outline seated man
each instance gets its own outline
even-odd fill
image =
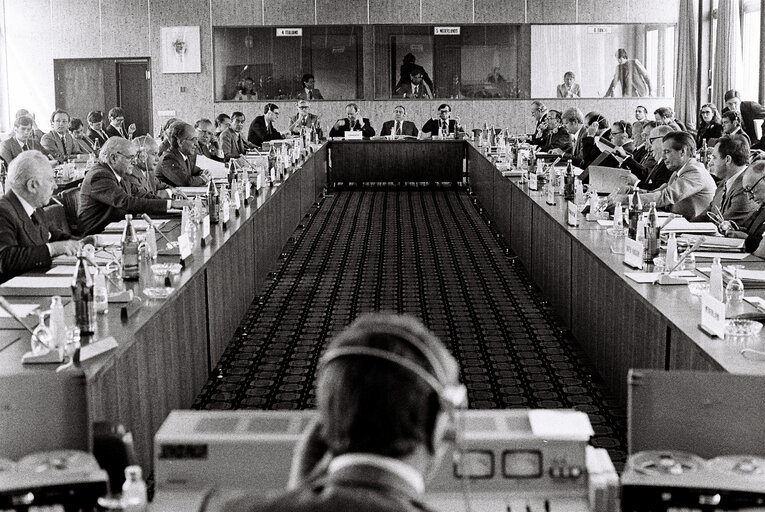
[[[40,151],[30,150],[15,158],[9,167],[6,185],[8,190],[0,200],[0,283],[29,270],[45,268],[51,265],[52,258],[61,255],[72,255],[76,254],[79,243],[47,223],[42,207],[48,204],[56,187],[52,168],[48,159]]]
[[[685,131],[684,126],[679,123],[675,120],[673,110],[669,107],[660,107],[654,111],[655,120],[657,123],[666,125],[671,127],[675,131]]]
[[[612,122],[610,138],[611,142],[618,147],[623,148],[626,153],[632,154],[635,149],[635,145],[632,139],[632,126],[625,121],[621,120],[613,123]]]
[[[221,118],[222,114],[217,117],[221,120],[221,131],[219,139],[221,149],[224,154],[224,159],[227,163],[232,158],[236,159],[242,156],[246,155],[248,149],[256,147],[244,139],[241,134],[245,121],[245,115],[241,112],[234,112],[227,127],[224,127],[227,120]]]
[[[48,155],[60,163],[66,162],[70,156],[81,153],[79,146],[74,140],[69,131],[70,116],[66,111],[58,109],[51,115],[51,122],[52,130],[41,138],[41,145],[47,150]]]
[[[126,131],[124,125],[125,120],[124,111],[121,107],[114,107],[109,111],[108,115],[110,123],[105,130],[106,134],[110,137],[119,137],[132,139],[133,135],[136,130],[135,124],[131,124]]]
[[[209,180],[207,173],[195,165],[196,149],[198,142],[194,128],[190,124],[180,121],[173,124],[170,128],[170,149],[161,155],[157,168],[157,178],[171,186],[186,187],[196,187],[206,185]]]
[[[580,85],[575,82],[575,74],[568,70],[564,75],[563,83],[558,85],[556,89],[556,96],[559,98],[579,98],[581,95]]]
[[[275,140],[279,140],[284,138],[273,124],[278,120],[280,112],[279,108],[276,104],[268,103],[264,107],[264,115],[255,117],[249,128],[248,137],[248,141],[256,147],[261,148],[264,142]]]
[[[765,232],[765,182],[765,161],[759,161],[750,165],[743,173],[743,186],[744,192],[749,198],[759,205],[758,209],[754,212],[738,226],[726,221],[717,227],[727,237],[745,238],[745,250],[759,257],[765,257],[765,245],[763,241],[763,232]]]
[[[549,152],[554,149],[558,149],[564,153],[569,153],[573,150],[573,146],[570,135],[562,123],[561,112],[552,109],[547,112],[547,123],[549,136],[547,142],[541,146],[541,152]]]
[[[264,496],[243,496],[227,504],[225,512],[286,511],[406,511],[429,510],[422,503],[426,481],[447,452],[449,444],[455,442],[458,425],[454,409],[466,406],[465,388],[458,383],[458,364],[438,339],[415,318],[386,314],[368,314],[359,318],[332,341],[319,363],[317,385],[318,419],[308,426],[293,459],[290,491],[267,500]]]
[[[711,204],[707,209],[692,220],[702,222],[709,222],[710,218],[720,226],[724,220],[734,225],[743,223],[759,206],[745,193],[743,183],[743,174],[747,167],[749,155],[749,146],[745,138],[739,134],[731,137],[723,137],[718,140],[712,151],[710,162],[709,172],[718,177],[720,181]]]
[[[577,107],[570,107],[563,112],[561,116],[561,123],[571,138],[572,147],[569,151],[565,152],[563,150],[554,148],[550,150],[552,153],[561,155],[572,160],[573,165],[582,167],[582,140],[587,132],[584,126],[584,115]]]
[[[547,126],[547,108],[544,103],[538,100],[534,100],[531,105],[531,114],[536,123],[534,133],[530,135],[530,143],[536,146],[543,146],[549,137],[549,129]]]
[[[131,194],[149,198],[159,198],[163,199],[172,198],[173,190],[168,184],[158,179],[156,175],[157,166],[159,159],[159,148],[157,143],[152,137],[145,135],[133,139],[132,143],[136,150],[136,162],[130,173],[123,177],[131,185]]]
[[[747,133],[742,129],[742,120],[740,115],[737,111],[727,110],[721,116],[721,121],[724,135],[730,136],[737,135],[743,136],[747,140],[747,144],[751,145],[751,140]]]
[[[358,106],[354,103],[349,103],[346,107],[346,118],[338,120],[333,126],[329,133],[329,137],[344,137],[345,133],[349,131],[361,131],[363,137],[368,138],[375,136],[375,131],[368,118],[363,118],[360,113]]]
[[[646,120],[645,122],[639,123],[643,132],[638,136],[633,132],[635,142],[639,139],[641,143],[635,147],[631,155],[635,162],[639,163],[644,166],[650,168],[656,163],[651,150],[651,145],[649,140],[651,130],[659,125],[655,122]],[[634,130],[636,125],[632,125]]]
[[[742,130],[746,133],[750,140],[750,145],[755,149],[765,150],[765,128],[762,129],[762,137],[757,143],[757,133],[754,120],[759,119],[765,119],[765,107],[754,101],[742,101],[738,90],[728,90],[724,96],[726,110],[735,111],[740,115]]]
[[[33,136],[34,125],[31,117],[22,116],[15,119],[14,123],[13,136],[0,143],[0,156],[5,162],[8,167],[12,160],[18,156],[24,151],[33,150],[44,152],[43,148]]]
[[[194,125],[198,142],[196,150],[196,155],[202,155],[212,160],[223,162],[224,156],[214,132],[214,127],[212,121],[206,118],[203,118],[196,121]]]
[[[297,98],[305,100],[320,100],[324,99],[319,89],[315,88],[315,78],[313,74],[307,73],[302,76],[301,81],[303,85],[303,90],[297,94]]]
[[[672,175],[672,171],[668,169],[663,159],[663,137],[672,131],[671,127],[664,125],[653,127],[646,136],[646,139],[650,145],[650,152],[652,157],[639,162],[632,156],[624,152],[623,148],[618,148],[614,151],[625,159],[622,163],[622,167],[629,169],[632,173],[633,177],[629,185],[636,186],[642,190],[653,191],[663,184],[667,183]]]
[[[89,129],[87,135],[89,139],[93,141],[93,143],[98,142],[99,147],[103,147],[103,145],[109,137],[103,129],[103,115],[101,111],[90,111],[87,117],[87,120]]]
[[[94,154],[94,141],[87,137],[82,120],[78,118],[72,118],[70,122],[70,131],[79,154]]]
[[[430,138],[435,136],[445,138],[455,138],[464,135],[464,131],[459,123],[459,118],[451,119],[451,107],[447,104],[441,104],[438,108],[439,116],[437,119],[431,118],[424,124],[421,130],[423,138]]]
[[[400,87],[395,92],[396,95],[403,98],[417,99],[424,98],[433,98],[432,92],[428,86],[423,80],[423,73],[420,69],[414,68],[410,75],[410,82],[402,83]]]
[[[388,136],[392,135],[396,137],[401,137],[406,136],[417,137],[419,132],[415,124],[404,119],[406,115],[406,110],[404,106],[399,105],[394,108],[394,120],[386,121],[382,126],[380,136]]]
[[[705,210],[712,201],[716,188],[715,183],[708,171],[699,163],[695,159],[696,150],[694,137],[687,133],[674,131],[662,137],[663,157],[667,167],[672,173],[668,182],[651,192],[640,193],[640,198],[643,205],[648,206],[651,202],[655,202],[658,208],[677,213],[689,220],[697,216]],[[612,201],[628,202],[629,194],[613,194]]]
[[[310,106],[307,100],[301,100],[303,99],[297,101],[297,111],[295,115],[290,118],[289,131],[294,135],[300,135],[303,129],[311,129],[312,127],[320,132],[321,130],[317,116],[309,112]],[[321,134],[319,134],[319,138],[322,139]]]
[[[140,215],[144,213],[153,214],[165,213],[172,208],[179,209],[192,204],[188,201],[182,201],[149,197],[133,191],[124,178],[129,173],[136,158],[137,152],[131,141],[118,137],[110,137],[101,150],[98,164],[88,171],[82,184],[79,197],[78,218],[78,226],[84,234],[98,234],[110,223],[122,220],[126,214]]]

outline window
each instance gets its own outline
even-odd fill
[[[759,63],[762,40],[761,21],[761,4],[760,0],[746,0],[744,4],[742,24],[743,61],[745,64],[743,70],[742,82],[740,91],[743,98],[750,99],[756,99],[759,95]]]

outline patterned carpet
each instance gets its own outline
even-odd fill
[[[289,243],[262,296],[254,302],[221,359],[214,377],[207,383],[193,406],[199,409],[301,409],[314,407],[314,368],[327,341],[362,312],[382,310],[405,312],[421,318],[447,345],[460,362],[471,408],[573,408],[588,413],[596,433],[591,444],[607,449],[619,471],[626,456],[626,418],[573,338],[557,327],[553,312],[520,263],[513,263],[464,190],[380,187],[336,192],[326,198]]]

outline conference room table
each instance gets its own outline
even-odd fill
[[[216,364],[274,267],[286,242],[312,213],[326,186],[335,182],[466,182],[491,224],[555,308],[565,328],[569,328],[619,401],[626,404],[628,368],[713,370],[747,374],[765,374],[765,362],[742,358],[741,346],[765,350],[765,334],[742,341],[713,339],[699,330],[700,300],[690,295],[687,286],[660,286],[637,283],[627,278],[621,256],[611,253],[605,227],[581,220],[579,228],[567,226],[564,202],[558,197],[554,206],[547,205],[541,192],[533,192],[513,178],[505,178],[494,163],[474,144],[466,140],[382,141],[330,141],[320,146],[277,186],[263,188],[225,227],[213,226],[211,242],[202,248],[198,235],[194,243],[194,254],[173,284],[175,290],[165,301],[146,300],[142,289],[155,285],[144,262],[140,281],[125,286],[144,298],[142,307],[124,321],[118,304],[110,304],[108,314],[99,316],[96,338],[115,337],[117,348],[58,373],[55,365],[21,365],[20,358],[29,348],[29,334],[17,329],[0,328],[0,457],[17,458],[31,451],[70,447],[89,448],[92,421],[107,421],[124,425],[132,433],[139,464],[151,469],[153,436],[171,410],[189,408],[209,378],[215,377]],[[10,302],[36,302],[47,308],[49,297],[9,297]],[[398,166],[394,174],[380,173],[380,168],[390,169],[391,160]],[[178,257],[160,256],[158,262],[178,262]],[[399,155],[419,155],[416,164]],[[765,269],[761,260],[743,263]],[[71,302],[66,306],[69,319],[73,318]],[[763,296],[762,290],[746,293]],[[178,236],[178,227],[169,236]]]

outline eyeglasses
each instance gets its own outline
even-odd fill
[[[611,134],[613,135],[611,136],[616,135],[621,135],[625,133],[625,132],[621,131],[623,132],[617,132],[612,130]]]
[[[439,110],[440,113],[448,113],[446,114],[450,113],[450,110]]]
[[[303,106],[299,106],[299,109],[303,110],[304,109],[309,109],[309,106],[307,105],[301,105]]]
[[[131,162],[135,162],[137,159],[138,154],[129,155],[119,152],[115,152],[115,154],[119,155]]]
[[[653,143],[654,141],[659,139],[663,139],[663,136],[658,136],[654,137],[651,137],[647,140],[649,140],[649,143]]]
[[[754,190],[760,182],[764,179],[765,179],[765,175],[761,177],[749,188],[744,187],[743,190],[747,195],[752,201],[755,197]]]

